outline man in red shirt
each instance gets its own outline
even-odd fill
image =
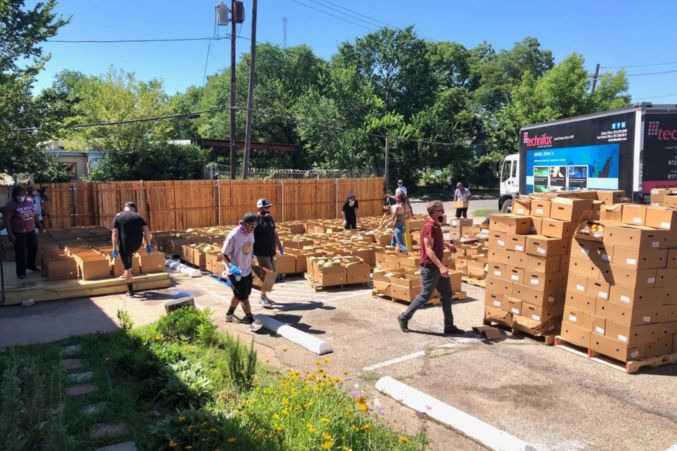
[[[465,332],[454,325],[451,305],[452,293],[448,270],[442,262],[445,246],[454,254],[457,249],[449,243],[444,242],[442,230],[440,226],[443,222],[444,208],[441,201],[432,201],[427,204],[428,220],[420,232],[421,251],[420,268],[422,279],[422,289],[420,294],[416,297],[407,310],[397,318],[402,332],[409,332],[408,323],[416,311],[430,300],[435,288],[440,292],[444,319],[444,334],[464,334]]]

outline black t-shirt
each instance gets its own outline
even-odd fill
[[[114,229],[118,228],[120,247],[129,253],[134,252],[140,248],[143,240],[143,226],[148,225],[145,221],[138,213],[130,211],[122,211],[114,217],[112,228]]]
[[[345,202],[342,210],[345,214],[346,221],[352,221],[356,220],[356,211],[359,207],[358,201],[356,199],[353,206],[350,206],[349,201]]]
[[[276,255],[276,243],[275,232],[276,226],[274,220],[270,215],[264,216],[257,215],[258,225],[254,230],[254,236],[255,240],[254,245],[254,256],[271,257]]]

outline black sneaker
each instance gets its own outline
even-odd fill
[[[447,335],[462,335],[466,333],[466,331],[462,330],[454,325],[450,327],[446,327],[444,330],[444,334]]]
[[[135,297],[135,293],[133,292],[129,292],[129,290],[126,294],[127,297],[133,298]]]
[[[400,316],[402,315],[398,315],[398,322],[402,332],[410,332],[410,330],[408,328],[408,320],[405,319]]]
[[[33,272],[38,273],[42,272],[41,271],[41,269],[37,267],[33,267],[35,268],[26,268]]]

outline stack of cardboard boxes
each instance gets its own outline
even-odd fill
[[[663,206],[673,208],[677,208],[677,190],[677,189],[652,189],[650,197],[650,206]]]
[[[497,322],[534,335],[551,335],[558,332],[564,310],[565,291],[569,269],[569,253],[571,240],[581,218],[592,213],[596,192],[585,192],[553,194],[546,197],[537,195],[526,199],[519,199],[514,208],[522,214],[497,214],[490,217],[488,274],[486,280],[485,321]]]
[[[668,354],[677,350],[677,299],[673,287],[677,278],[677,210],[662,207],[622,204],[616,206],[615,219],[604,217],[599,221],[583,221],[579,226],[572,244],[569,281],[566,294],[566,305],[561,335],[564,340],[592,351],[624,362]]]

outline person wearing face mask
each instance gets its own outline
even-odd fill
[[[35,207],[38,218],[40,222],[44,224],[43,221],[42,211],[41,198],[37,189],[33,187],[29,187],[27,191],[30,195],[30,197]]]
[[[391,246],[395,246],[397,244],[401,252],[407,252],[409,251],[405,244],[406,225],[405,221],[412,216],[405,202],[405,196],[403,193],[399,193],[396,197],[396,205],[392,206],[390,211],[384,214],[379,227],[388,226],[394,224],[393,231],[393,237],[391,241]]]
[[[359,204],[354,194],[350,193],[348,196],[343,206],[342,210],[343,224],[346,230],[351,229],[357,229],[357,221],[359,221]]]
[[[259,266],[263,267],[271,271],[276,272],[275,258],[276,250],[279,250],[281,256],[285,253],[279,237],[274,220],[270,214],[272,205],[267,198],[262,198],[257,201],[258,214],[257,216],[258,224],[254,231],[254,255],[256,256]],[[264,308],[273,309],[275,305],[273,301],[268,298],[266,292],[261,289],[259,302]]]
[[[123,211],[117,214],[114,218],[111,231],[111,240],[113,247],[112,254],[115,259],[120,257],[123,268],[123,276],[126,282],[128,288],[127,297],[134,297],[133,282],[133,255],[141,246],[145,238],[146,245],[146,252],[151,255],[152,251],[150,229],[142,216],[138,214],[136,205],[130,201],[125,204]]]
[[[228,234],[224,242],[221,252],[226,262],[226,275],[233,294],[230,305],[225,318],[225,322],[238,322],[250,325],[250,329],[255,332],[263,327],[260,321],[254,319],[249,300],[252,288],[252,262],[254,254],[253,249],[255,242],[254,231],[258,224],[257,214],[246,213],[240,221],[238,226]],[[242,320],[237,319],[233,314],[240,303],[245,314]]]
[[[35,231],[37,227],[41,235],[45,232],[37,215],[33,202],[26,197],[26,191],[17,185],[12,191],[12,199],[4,208],[3,212],[9,240],[14,243],[15,251],[15,264],[17,277],[22,280],[27,278],[26,271],[28,269],[39,274],[40,270],[36,265],[36,261],[38,250],[38,243]]]
[[[455,246],[444,242],[441,226],[444,219],[444,207],[441,201],[437,200],[427,203],[428,219],[420,233],[421,250],[420,259],[420,271],[422,279],[422,288],[420,293],[413,301],[405,312],[398,316],[398,322],[403,332],[411,332],[407,325],[417,310],[429,301],[435,289],[440,292],[444,321],[444,335],[464,334],[464,331],[455,326],[451,307],[452,297],[452,290],[448,270],[443,263],[444,250],[445,246],[452,253],[456,252]]]

